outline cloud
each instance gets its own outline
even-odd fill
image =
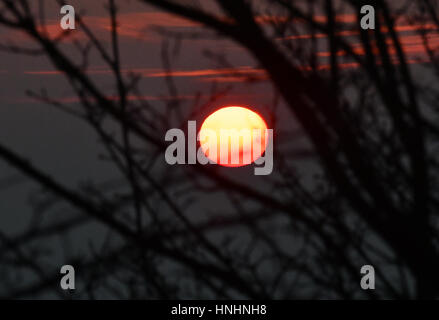
[[[427,31],[438,31],[438,27],[434,24],[417,24],[413,25],[399,25],[395,26],[395,32],[404,32]],[[329,34],[323,33],[317,33],[313,34],[304,34],[296,35],[281,37],[277,38],[277,40],[295,40],[316,38],[317,39],[327,38]],[[356,36],[360,34],[357,30],[345,30],[344,31],[336,32],[336,36],[343,37]],[[388,32],[388,28],[385,27],[381,28],[382,32]]]
[[[186,100],[192,100],[200,97],[196,95],[179,95],[175,96],[157,95],[146,95],[138,96],[130,95],[126,97],[128,101],[168,101],[173,100],[173,101],[177,100],[181,101]],[[52,98],[52,100],[62,104],[79,103],[81,102],[80,98],[76,96],[70,96],[72,97]],[[24,103],[39,102],[39,100],[32,98],[20,98],[16,99],[11,99],[10,102],[17,103]],[[106,99],[113,101],[118,101],[120,97],[116,96],[107,96]]]
[[[300,18],[292,18],[288,16],[276,15],[260,15],[255,17],[255,21],[260,24],[284,23],[287,22],[302,23],[305,21]],[[338,14],[335,19],[336,22],[341,23],[353,23],[358,21],[357,15],[353,14]],[[327,16],[321,15],[317,15],[313,17],[313,21],[320,23],[327,23]]]
[[[209,69],[187,70],[180,70],[165,72],[161,72],[151,73],[146,76],[151,77],[164,77],[168,76],[177,77],[198,77],[218,75],[248,75],[256,73],[260,73],[260,69],[256,69],[252,67],[248,66],[238,66],[240,67],[232,68]]]
[[[431,48],[439,48],[439,34],[426,34],[425,39],[420,35],[405,35],[398,38],[404,53],[412,57],[416,55],[426,56],[427,52],[426,53],[425,43]],[[355,54],[360,55],[364,55],[365,53],[361,43],[357,42],[358,43],[351,43],[352,50]],[[397,53],[394,43],[391,39],[387,39],[386,42],[388,46],[388,52],[392,55],[396,55]],[[329,57],[332,53],[323,51],[325,52],[319,52],[317,55],[321,57]],[[337,52],[337,56],[343,56],[348,55],[343,49]],[[376,54],[380,53],[376,46],[372,47],[372,51]]]
[[[224,75],[237,76],[248,76],[261,73],[262,69],[254,68],[250,66],[241,66],[234,68],[201,69],[183,70],[174,70],[170,71],[154,68],[130,68],[122,69],[122,73],[128,74],[129,73],[136,73],[141,75],[144,77],[149,78],[178,77],[194,77],[198,78],[200,77]],[[24,74],[30,75],[53,76],[62,74],[62,72],[55,70],[35,70],[31,71],[25,71]],[[106,68],[91,68],[85,72],[91,75],[101,75],[110,74],[114,71]]]
[[[157,69],[141,68],[123,69],[121,73],[135,73],[140,74],[146,78],[162,78],[166,77],[183,78],[193,78],[197,81],[206,82],[239,83],[250,82],[267,81],[269,77],[264,69],[247,66],[241,66],[234,68],[201,69],[187,70],[178,70],[168,71]],[[39,70],[35,71],[25,71],[24,74],[38,76],[52,76],[61,75],[62,72],[54,70]],[[98,68],[88,70],[86,74],[97,75],[103,75],[112,73],[111,69]],[[354,62],[339,63],[339,69],[354,69],[359,67],[359,63]],[[404,50],[411,53],[417,53],[422,52],[423,47],[416,44],[410,47],[404,47]],[[429,63],[429,59],[415,58],[409,58],[407,64]],[[317,70],[324,71],[332,67],[326,63],[322,63],[317,66]],[[144,100],[160,100],[157,97],[149,96],[145,96]],[[306,71],[312,70],[310,66],[300,66],[299,69]],[[326,57],[331,54],[328,52],[320,52],[319,55]],[[363,54],[359,49],[356,54]],[[393,63],[398,64],[396,57]],[[163,96],[159,98],[163,100]]]
[[[118,34],[123,37],[147,40],[157,40],[153,33],[147,31],[154,27],[177,28],[188,28],[201,26],[199,24],[194,22],[168,13],[154,11],[156,12],[140,12],[119,14],[117,18],[118,22]],[[111,29],[110,19],[107,17],[97,17],[91,18],[85,18],[85,22],[103,30],[110,31]]]
[[[201,26],[199,24],[172,14],[156,11],[143,12],[121,13],[117,15],[118,25],[118,33],[121,38],[128,38],[140,40],[152,41],[160,39],[157,34],[149,31],[153,27],[180,28],[187,28]],[[66,36],[65,41],[70,42],[74,40],[83,40],[87,38],[86,34],[82,30],[78,23],[75,30],[63,30],[60,26],[59,20],[50,20],[43,26],[38,27],[39,31],[44,33],[51,39],[57,38],[64,34]],[[110,39],[108,35],[111,29],[111,22],[108,16],[103,17],[99,16],[84,16],[83,20],[85,24],[95,35],[98,39],[106,41]],[[21,43],[30,41],[30,37],[21,31],[12,30],[4,33],[0,36],[0,39],[13,40]]]

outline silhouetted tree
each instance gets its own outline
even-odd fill
[[[47,194],[38,203],[36,212],[55,211],[61,201],[68,203],[73,212],[43,224],[34,223],[21,235],[0,234],[0,294],[5,297],[39,296],[45,291],[58,293],[59,266],[48,263],[40,252],[55,236],[94,220],[108,229],[108,239],[98,248],[92,248],[80,256],[65,254],[81,273],[86,285],[75,293],[75,297],[166,298],[235,297],[254,298],[435,298],[439,296],[438,212],[438,155],[435,142],[438,138],[439,65],[437,49],[429,41],[439,28],[438,1],[361,1],[215,0],[217,11],[209,11],[195,1],[141,0],[146,4],[197,22],[246,49],[273,85],[276,99],[270,107],[275,131],[275,169],[272,175],[259,180],[244,173],[237,177],[216,166],[185,166],[171,171],[162,159],[165,148],[164,132],[197,115],[228,91],[219,86],[208,98],[189,107],[180,100],[171,74],[166,81],[173,98],[161,106],[141,99],[138,75],[122,73],[115,0],[108,1],[111,30],[111,47],[107,49],[79,15],[76,22],[88,41],[74,43],[82,58],[73,58],[61,49],[68,32],[54,39],[42,28],[33,2],[22,0],[0,0],[0,23],[8,28],[22,30],[40,46],[37,50],[2,44],[2,50],[25,54],[44,54],[68,80],[80,100],[80,109],[70,107],[42,92],[28,92],[31,96],[72,114],[93,128],[106,150],[105,160],[112,161],[122,178],[109,186],[91,183],[72,190],[1,144],[0,157],[46,190]],[[96,51],[112,72],[116,92],[108,93],[87,73],[90,51]],[[373,265],[377,274],[377,290],[362,291],[360,287],[360,267],[365,264]],[[409,31],[420,39],[424,54],[421,62],[410,56],[401,35]],[[376,11],[376,30],[360,29],[360,7],[372,3]],[[170,33],[164,41],[162,58],[166,69],[171,69],[168,42],[195,35]],[[221,205],[200,216],[195,214],[198,203],[213,194]],[[297,122],[300,126],[299,132],[277,130],[276,124],[287,126]],[[33,279],[22,284],[13,280],[25,272]],[[342,13],[356,14],[354,21],[342,21]],[[225,58],[213,55],[212,59],[225,64]],[[292,141],[304,150],[293,149]],[[248,82],[258,80],[249,75]]]

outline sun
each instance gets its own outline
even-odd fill
[[[199,132],[199,137],[201,149],[205,156],[213,162],[226,167],[238,167],[247,165],[252,163],[260,157],[264,153],[268,138],[266,140],[267,126],[263,118],[257,113],[245,107],[237,106],[227,106],[217,110],[209,115],[204,121]]]

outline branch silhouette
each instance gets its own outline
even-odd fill
[[[180,126],[229,93],[229,87],[215,86],[203,103],[203,92],[196,93],[193,105],[182,102],[172,75],[167,75],[165,84],[171,97],[163,106],[141,98],[141,76],[125,72],[119,30],[118,9],[125,1],[108,0],[109,46],[95,34],[82,15],[77,15],[77,23],[86,40],[73,43],[81,58],[68,56],[62,49],[68,33],[53,39],[38,24],[38,17],[29,1],[0,0],[0,26],[26,33],[39,49],[22,48],[15,44],[0,46],[0,50],[31,56],[44,54],[68,81],[78,100],[78,109],[51,97],[44,89],[41,93],[29,92],[31,97],[69,114],[91,127],[105,150],[105,160],[113,164],[121,180],[106,189],[92,183],[75,189],[66,186],[0,143],[0,158],[43,188],[50,196],[74,209],[60,221],[53,220],[46,226],[33,226],[19,235],[2,234],[0,262],[12,276],[14,263],[23,265],[38,279],[24,285],[15,285],[6,276],[0,296],[12,298],[37,296],[56,291],[56,266],[46,266],[36,255],[33,261],[30,249],[34,245],[44,248],[52,237],[94,221],[105,228],[111,241],[95,255],[85,249],[81,268],[87,269],[89,285],[76,294],[89,297],[170,298],[435,298],[439,297],[438,206],[438,154],[434,146],[438,136],[438,52],[430,42],[439,29],[436,1],[425,0],[397,7],[390,1],[376,1],[376,30],[362,30],[359,25],[361,4],[356,1],[341,1],[355,22],[344,21],[340,6],[329,0],[301,3],[287,0],[246,1],[242,0],[215,0],[217,11],[210,11],[189,1],[141,0],[137,2],[195,22],[206,32],[213,31],[222,39],[232,40],[249,54],[264,77],[249,75],[248,83],[268,80],[280,101],[268,107],[276,120],[290,130],[297,122],[300,135],[279,129],[277,139],[282,142],[275,152],[275,173],[264,180],[264,186],[230,175],[212,166],[193,165],[173,170],[158,165],[167,146],[163,138],[167,129]],[[108,68],[115,90],[103,89],[88,72],[90,52],[96,52]],[[359,269],[364,264],[374,265],[381,290],[364,291],[359,288]],[[163,32],[162,56],[165,73],[173,74],[169,43],[184,41],[185,34]],[[403,33],[410,32],[422,42],[422,64],[415,64]],[[212,195],[218,196],[218,203],[207,210],[193,208]],[[427,85],[420,81],[418,69],[429,65],[432,70],[422,72],[433,80]],[[208,58],[232,70],[225,57],[207,54]],[[291,144],[304,145],[299,153]],[[241,71],[230,74],[245,77]],[[299,164],[300,154],[307,157]],[[303,177],[312,172],[312,179]],[[105,269],[104,262],[113,266]]]

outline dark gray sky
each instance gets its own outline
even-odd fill
[[[36,57],[0,52],[0,143],[10,147],[19,154],[29,158],[32,162],[63,182],[73,186],[86,179],[101,180],[112,176],[112,168],[97,159],[100,148],[95,136],[86,126],[63,113],[26,96],[26,90],[39,91],[44,88],[49,95],[74,107],[77,99],[64,77],[56,71],[45,56]],[[263,108],[272,102],[271,88],[262,71],[244,49],[230,41],[210,36],[199,39],[188,39],[183,41],[177,54],[172,57],[172,70],[181,98],[189,103],[197,93],[208,93],[212,84],[216,82],[221,86],[233,85],[234,90],[214,104],[211,108],[231,104],[250,105],[263,113]],[[119,18],[123,71],[131,71],[142,75],[141,88],[143,98],[157,105],[165,102],[169,94],[165,85],[165,72],[163,68],[161,53],[164,37],[154,29],[158,27],[168,31],[188,33],[199,32],[203,30],[199,25],[147,6],[135,0],[122,2]],[[0,225],[10,225],[9,232],[23,227],[21,215],[30,212],[27,203],[29,191],[36,187],[22,182],[0,190]],[[109,19],[103,1],[74,0],[69,2],[84,19],[90,28],[105,45],[109,45]],[[417,28],[399,21],[397,28],[410,63],[422,62],[424,55],[421,37],[411,32]],[[103,88],[109,95],[113,94],[115,86],[109,71],[96,54],[91,56],[89,73],[99,87]],[[45,5],[46,29],[53,36],[59,34],[60,7],[53,1],[42,1]],[[260,82],[250,85],[243,83],[243,78],[235,75],[226,67],[206,56],[205,51],[226,55],[229,62],[243,74],[257,76]],[[0,28],[0,42],[32,48],[36,47],[28,37],[16,31]],[[78,29],[71,32],[71,36],[61,47],[73,57],[78,58],[72,45],[72,39],[83,40],[85,35]],[[0,180],[15,177],[15,172],[0,161]],[[337,17],[338,21],[348,24],[356,21],[356,16],[346,13]],[[215,14],[221,14],[211,1],[202,1],[203,8]],[[287,39],[277,39],[281,41],[302,41],[310,35],[304,34]],[[439,44],[439,34],[428,35],[430,43],[433,47]],[[268,17],[261,15],[256,18],[262,25]],[[329,54],[323,50],[318,55],[323,59]],[[355,64],[347,63],[344,68],[356,68]],[[270,19],[283,19],[281,14]],[[316,16],[317,20],[324,20],[323,16]],[[321,69],[327,67],[323,62]]]
[[[38,91],[45,89],[51,97],[56,98],[74,108],[78,106],[78,100],[63,75],[58,73],[46,58],[0,52],[0,144],[7,146],[66,185],[74,187],[85,181],[101,182],[118,177],[114,167],[98,159],[102,149],[95,135],[89,127],[66,114],[47,105],[37,102],[25,94],[27,90]],[[172,75],[176,82],[179,96],[190,105],[197,93],[208,95],[214,82],[223,87],[233,85],[232,91],[209,108],[214,108],[230,104],[252,106],[264,115],[264,108],[272,102],[273,93],[264,73],[243,48],[228,40],[221,40],[210,34],[209,38],[187,39],[181,42],[178,53],[172,56]],[[173,32],[193,33],[205,30],[198,25],[131,0],[123,2],[118,16],[120,27],[118,31],[121,38],[122,62],[124,72],[134,72],[142,75],[140,86],[142,98],[157,106],[166,103],[169,94],[165,82],[166,72],[163,68],[161,53],[163,43],[169,40],[156,31],[156,27]],[[32,196],[39,187],[20,178],[19,174],[0,160],[0,228],[4,233],[17,234],[26,227],[32,212],[30,204]],[[109,20],[104,5],[105,1],[74,0],[70,2],[100,40],[108,47],[109,43]],[[399,21],[397,28],[410,63],[416,65],[423,62],[425,56],[421,38],[413,33],[415,27]],[[95,83],[110,96],[115,92],[114,79],[100,58],[95,53],[91,57],[89,73]],[[47,0],[45,9],[47,30],[53,37],[61,32],[59,25],[59,5]],[[0,43],[9,43],[31,48],[35,47],[31,40],[23,34],[0,27]],[[241,77],[227,67],[206,56],[206,51],[226,56],[231,65],[244,75],[252,75],[258,78],[258,82],[249,84]],[[73,48],[72,39],[84,40],[81,29],[71,31],[71,39],[67,39],[61,47],[75,59],[79,57]],[[96,231],[97,225],[81,230],[74,239],[77,248],[83,247]],[[341,23],[355,23],[356,18],[352,13],[337,16]],[[201,1],[205,9],[219,15],[218,9],[209,1]],[[303,41],[309,38],[309,34],[300,35],[277,41]],[[439,46],[439,34],[428,35],[431,46]],[[211,199],[207,196],[197,202],[202,207],[211,203]],[[329,53],[323,49],[319,54],[323,62]],[[357,68],[355,64],[347,63],[341,66],[347,68]],[[258,20],[262,25],[267,17],[257,16]],[[290,129],[294,129],[294,119],[290,119]],[[324,62],[319,66],[324,70],[328,67]],[[282,19],[282,16],[275,16],[270,19]],[[324,35],[317,35],[321,40],[325,40]],[[170,41],[171,49],[177,42]],[[263,178],[254,178],[255,184]],[[321,21],[325,18],[317,16]]]

